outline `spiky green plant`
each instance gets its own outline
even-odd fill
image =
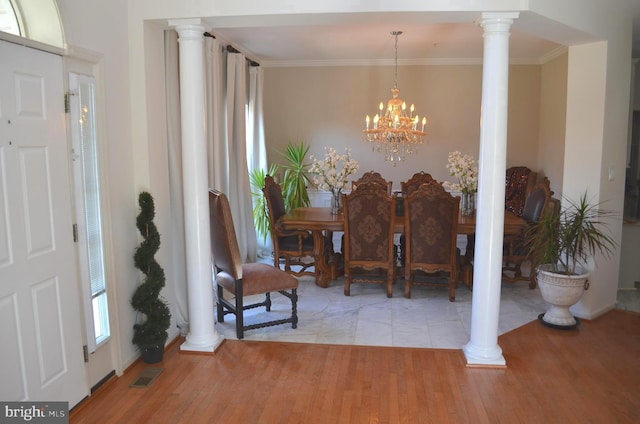
[[[305,163],[306,156],[309,150],[309,146],[302,141],[297,144],[289,143],[285,151],[281,152],[282,156],[286,162],[283,166],[284,172],[282,185],[283,195],[285,202],[285,207],[289,210],[299,207],[305,207],[311,205],[307,189],[312,183],[309,177],[309,170],[310,164]]]
[[[160,235],[154,222],[155,211],[153,197],[147,192],[142,191],[139,195],[139,201],[140,211],[136,221],[137,228],[144,239],[136,249],[134,256],[134,264],[145,276],[142,282],[136,289],[131,300],[131,304],[134,309],[144,315],[144,321],[134,324],[134,334],[132,342],[138,346],[142,352],[159,348],[163,348],[168,336],[167,330],[170,325],[171,314],[168,306],[165,301],[161,298],[160,293],[165,284],[165,274],[163,269],[153,257],[160,247]]]
[[[265,184],[266,175],[274,176],[278,172],[279,166],[273,163],[266,172],[263,168],[251,170],[250,174],[251,192],[253,200],[253,216],[256,229],[259,235],[263,240],[265,242],[270,233],[270,221],[268,212],[266,199],[262,190]]]
[[[537,264],[551,264],[554,268],[554,272],[570,275],[575,273],[577,263],[584,264],[598,252],[609,258],[617,244],[606,231],[606,220],[614,215],[611,211],[600,209],[601,203],[589,204],[586,191],[577,202],[567,199],[568,207],[555,214],[548,214],[530,227],[527,232],[527,242],[532,256]]]

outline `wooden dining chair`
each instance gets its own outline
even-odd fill
[[[215,269],[215,278],[217,294],[216,305],[218,322],[224,322],[225,314],[234,314],[236,321],[236,334],[238,339],[243,339],[244,331],[288,323],[292,323],[292,328],[297,328],[298,319],[297,312],[297,297],[298,280],[294,277],[281,270],[263,263],[242,263],[231,212],[226,195],[216,190],[209,190],[210,223],[212,260]],[[250,309],[264,306],[267,311],[271,310],[271,292],[278,292],[290,299],[292,310],[290,318],[265,321],[247,326],[244,321],[244,311]],[[244,305],[244,297],[264,293],[264,301],[248,305]],[[233,303],[224,297],[225,290],[234,296]]]
[[[506,169],[505,188],[505,209],[512,212],[518,216],[522,216],[524,205],[528,196],[532,191],[536,183],[537,177],[537,172],[533,171],[529,168],[525,166],[515,166]]]
[[[265,184],[262,190],[266,200],[268,211],[273,248],[274,263],[274,267],[280,268],[280,260],[284,258],[284,271],[299,277],[307,275],[316,276],[315,262],[314,257],[314,240],[311,232],[304,230],[281,230],[278,225],[278,221],[286,212],[284,199],[282,193],[282,188],[275,181],[272,176],[268,175],[265,178]],[[299,267],[297,271],[292,266]]]
[[[374,283],[386,283],[387,297],[392,297],[393,285],[396,275],[394,244],[395,197],[390,195],[381,185],[374,183],[364,183],[349,194],[343,196],[344,218],[344,243],[345,281],[344,294],[349,297],[351,284],[355,282]]]
[[[434,179],[431,174],[421,171],[422,172],[415,173],[409,180],[401,182],[401,190],[404,196],[410,195],[419,188],[421,184],[427,183],[435,180]]]
[[[418,189],[421,184],[427,183],[435,181],[431,174],[421,171],[422,172],[415,173],[409,180],[401,182],[401,195],[403,198],[411,194]],[[404,267],[406,254],[406,238],[404,234],[401,234],[399,240],[399,263],[401,267]],[[397,211],[401,211],[401,214],[404,215],[404,200],[402,200],[402,207],[397,207]]]
[[[373,183],[378,184],[386,190],[389,195],[393,194],[392,193],[392,187],[393,183],[392,181],[388,181],[382,177],[380,173],[373,171],[368,171],[361,176],[358,180],[352,181],[352,190],[356,189],[361,185],[367,183]]]
[[[523,276],[521,268],[524,262],[530,261],[529,252],[524,239],[526,230],[523,230],[521,234],[517,235],[505,235],[503,246],[503,257],[502,280],[511,283],[524,280],[529,282],[529,286],[532,290],[537,286],[534,273],[535,264],[531,262],[531,268],[528,276]],[[536,223],[546,212],[551,199],[550,182],[546,177],[537,184],[527,198],[523,208],[522,217],[530,224]]]
[[[459,251],[456,247],[459,206],[460,198],[453,196],[445,190],[441,184],[436,181],[431,181],[420,185],[416,191],[405,197],[405,208],[404,223],[406,242],[405,284],[405,298],[411,298],[412,285],[440,285],[447,284],[449,288],[449,298],[451,302],[455,301],[455,293],[459,280]]]

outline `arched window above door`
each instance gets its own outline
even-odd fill
[[[49,45],[61,48],[65,47],[63,28],[57,5],[55,0],[0,0],[0,31]]]

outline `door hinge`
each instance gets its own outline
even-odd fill
[[[84,363],[89,362],[89,354],[88,347],[87,345],[83,345],[83,353]]]
[[[71,96],[75,96],[77,93],[73,91],[66,91],[64,97],[64,109],[66,114],[70,113],[70,100]]]
[[[75,222],[72,226],[73,240],[74,243],[77,243],[78,241],[78,227],[76,223]]]

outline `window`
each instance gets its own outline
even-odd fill
[[[23,36],[21,29],[21,21],[17,6],[10,0],[0,0],[0,31],[6,32],[18,36]]]
[[[104,245],[101,214],[101,192],[99,170],[95,99],[96,84],[94,78],[71,73],[69,84],[70,89],[69,98],[74,177],[76,197],[78,242],[83,293],[85,300],[85,316],[89,351],[94,352],[96,348],[110,337],[104,254]]]

